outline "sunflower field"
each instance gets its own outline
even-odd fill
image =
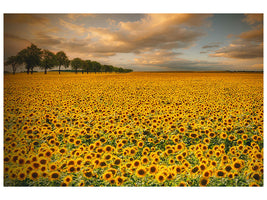
[[[22,73],[14,75],[4,74],[4,186],[11,186],[263,186],[263,73],[154,73],[136,72],[124,74],[109,73],[95,74],[80,74],[64,73],[59,75],[55,72],[50,72],[46,75],[39,73],[29,75]]]

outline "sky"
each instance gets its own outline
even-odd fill
[[[4,61],[10,56],[16,55],[21,50],[28,46],[32,43],[43,49],[47,49],[55,53],[59,51],[64,51],[70,59],[78,57],[84,59],[88,59],[92,61],[97,61],[103,64],[110,64],[117,67],[129,68],[135,71],[221,71],[225,70],[238,71],[263,71],[263,14],[4,14]],[[10,69],[5,67],[5,71]]]

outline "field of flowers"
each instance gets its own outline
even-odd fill
[[[12,75],[8,74],[4,76],[4,186],[11,186],[263,186],[263,73],[140,73],[136,72],[125,74],[82,74],[64,73],[60,75],[50,72],[46,75],[38,72],[32,75],[22,74]]]

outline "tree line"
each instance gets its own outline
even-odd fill
[[[56,53],[54,53],[46,49],[42,50],[35,45],[31,44],[32,45],[18,52],[16,56],[11,56],[7,58],[5,65],[11,65],[13,74],[15,74],[18,66],[24,64],[28,75],[30,73],[32,74],[35,67],[39,67],[44,70],[44,73],[47,74],[47,70],[58,66],[58,73],[60,74],[62,67],[67,68],[70,66],[75,72],[82,71],[82,73],[87,72],[85,73],[94,72],[94,73],[101,72],[116,72],[123,73],[132,72],[132,69],[127,69],[111,66],[113,65],[103,65],[96,61],[87,60],[83,60],[80,58],[74,58],[73,60],[69,60],[67,56],[64,51],[60,51]]]

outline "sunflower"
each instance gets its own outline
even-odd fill
[[[48,159],[44,157],[45,158],[41,158],[37,161],[39,161],[40,165],[46,165],[48,163]]]
[[[31,165],[33,169],[37,169],[41,166],[39,162],[33,162]]]
[[[232,170],[232,166],[228,164],[229,165],[224,166],[226,167],[224,168],[226,172],[230,172]]]
[[[166,175],[165,174],[161,172],[162,173],[160,173],[156,175],[156,179],[159,183],[163,183],[166,179]]]
[[[21,157],[19,157],[17,161],[18,164],[20,165],[24,165],[26,161],[25,162],[25,158]]]
[[[27,173],[24,171],[20,171],[17,176],[17,179],[21,181],[25,180],[27,176]]]
[[[195,167],[191,169],[191,173],[194,174],[198,172],[199,170],[199,166],[195,166]]]
[[[145,165],[148,164],[149,160],[149,158],[145,156],[144,155],[141,159],[141,163]]]
[[[108,181],[113,178],[113,176],[112,172],[105,172],[102,177],[103,177],[104,180]]]
[[[60,185],[60,186],[64,187],[68,186],[68,183],[63,181]]]
[[[112,159],[112,155],[110,154],[105,154],[104,157],[105,162],[106,161],[110,161]]]
[[[209,144],[210,143],[210,139],[208,138],[206,138],[203,140],[205,144]]]
[[[136,175],[137,177],[141,177],[141,178],[145,177],[145,176],[147,172],[145,167],[139,167],[136,171]]]
[[[74,166],[70,165],[70,167],[69,165],[67,169],[68,173],[72,173],[76,172],[76,168]]]
[[[202,186],[207,186],[209,182],[209,179],[205,177],[202,177],[199,182],[199,185]]]
[[[259,181],[261,178],[260,174],[256,172],[257,173],[253,173],[252,177],[257,181]]]
[[[172,165],[175,163],[175,160],[172,158],[169,159],[169,164]]]
[[[49,169],[51,171],[55,171],[57,169],[57,165],[53,163],[54,164],[50,164]]]
[[[201,171],[204,171],[206,169],[206,165],[202,163],[199,167]]]
[[[31,171],[29,175],[30,179],[33,180],[37,180],[38,179],[40,175],[38,171]]]
[[[76,165],[81,166],[83,162],[83,158],[77,158],[75,161]]]
[[[90,151],[94,150],[95,146],[94,144],[90,144],[89,146],[89,150],[92,150]]]
[[[209,170],[205,170],[203,173],[203,177],[208,178],[211,176],[211,171]]]
[[[216,136],[217,135],[213,132],[210,132],[208,135],[209,138],[215,138]]]
[[[122,161],[120,158],[117,158],[115,159],[113,164],[116,165],[120,165]]]
[[[148,169],[149,174],[153,175],[157,173],[158,172],[158,168],[157,165],[152,164],[152,165],[149,166]]]
[[[236,170],[240,170],[242,167],[242,163],[239,161],[238,160],[234,161],[234,163],[232,165],[232,167]]]
[[[236,139],[235,135],[231,134],[228,136],[228,140],[231,141],[235,140]]]
[[[93,176],[93,172],[91,170],[87,170],[83,172],[84,177],[89,178],[91,178]]]
[[[243,140],[247,140],[248,139],[248,135],[247,134],[243,134],[242,137]]]
[[[44,154],[45,157],[50,158],[52,156],[52,152],[49,150],[47,150]]]
[[[139,160],[135,160],[134,162],[133,160],[132,166],[136,168],[140,166],[141,164]]]
[[[78,185],[79,187],[83,187],[85,184],[84,185],[84,180],[81,180]]]
[[[252,138],[252,140],[256,142],[258,140],[258,136],[256,135],[254,135],[250,138]]]
[[[113,149],[113,147],[109,145],[108,145],[104,147],[104,151],[107,152],[111,152]]]
[[[69,175],[64,178],[64,182],[69,183],[72,181],[72,176]]]
[[[167,180],[173,180],[175,176],[175,174],[173,173],[169,173],[166,177]]]
[[[186,129],[182,126],[182,127],[179,128],[179,132],[182,133],[184,133]]]
[[[67,153],[67,149],[64,147],[62,148],[61,148],[57,151],[62,154],[66,154]]]
[[[212,166],[216,167],[217,166],[217,162],[216,161],[212,161],[211,164]]]
[[[137,144],[138,147],[141,148],[144,146],[144,142],[143,141],[139,141]]]
[[[180,154],[176,156],[176,160],[178,161],[182,161],[184,157],[182,156],[184,155]]]
[[[248,185],[251,187],[259,187],[259,185],[257,183],[253,182]]]
[[[226,172],[222,170],[219,170],[216,172],[216,176],[220,178],[223,177],[225,177]]]
[[[183,182],[180,182],[178,186],[182,187],[186,187],[187,186],[186,182],[182,181]]]
[[[183,150],[184,146],[180,143],[176,145],[176,150],[180,151]]]
[[[53,172],[49,174],[49,180],[51,181],[58,180],[60,177],[60,173],[58,172]]]
[[[75,165],[75,160],[74,159],[70,159],[67,163],[68,166]]]
[[[119,176],[115,178],[116,184],[117,186],[121,186],[123,184],[124,180],[122,177]]]
[[[226,134],[228,133],[222,132],[220,135],[221,140],[222,139],[226,139],[228,135]]]

